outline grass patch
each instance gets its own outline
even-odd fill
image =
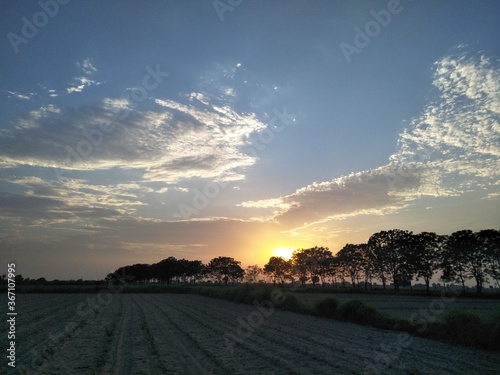
[[[444,330],[445,338],[460,344],[470,346],[478,346],[481,337],[485,332],[484,324],[478,316],[474,312],[465,310],[463,311],[457,310],[453,310],[446,313],[443,318],[442,327]]]
[[[302,303],[296,295],[287,291],[284,295],[284,301],[280,304],[276,305],[277,308],[288,311],[300,313],[305,314],[309,314],[314,312],[314,309],[309,306]]]
[[[500,308],[496,308],[498,309],[493,310],[487,323],[488,323],[490,335],[491,349],[493,350],[500,351]]]
[[[359,300],[350,300],[340,305],[336,311],[335,316],[336,319],[363,325],[368,325],[384,329],[393,329],[395,320],[390,318],[384,314],[380,313],[376,308],[370,306]]]
[[[192,293],[198,294],[210,297],[219,298],[234,302],[248,304],[252,304],[256,302],[260,303],[265,300],[272,301],[275,308],[283,310],[306,314],[312,313],[313,309],[309,306],[301,302],[297,296],[293,293],[276,288],[269,285],[262,285],[247,284],[235,286],[199,286],[190,288]]]
[[[496,313],[491,315],[489,319],[483,321],[474,311],[466,310],[452,310],[444,314],[445,315],[438,321],[429,325],[427,329],[423,334],[424,336],[455,344],[486,350],[491,350],[500,351],[500,309]]]

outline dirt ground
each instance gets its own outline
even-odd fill
[[[481,374],[500,374],[500,355],[441,343],[410,336],[403,333],[392,332],[272,309],[271,306],[256,307],[195,295],[149,294],[116,294],[98,298],[94,295],[21,295],[18,302],[17,371],[12,373],[77,375],[96,374],[299,374]]]

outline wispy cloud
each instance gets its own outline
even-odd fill
[[[76,64],[78,68],[82,69],[85,74],[87,75],[91,75],[99,70],[92,64],[92,62],[90,58],[86,58],[80,62],[77,62]]]
[[[92,63],[90,58],[87,58],[78,63],[77,61],[76,65],[86,76],[79,76],[74,78],[72,83],[66,90],[68,94],[82,92],[86,87],[95,86],[102,84],[103,83],[94,79],[88,78],[98,71],[96,67]]]
[[[10,178],[5,181],[10,185],[15,186],[15,193],[3,193],[0,197],[0,204],[1,210],[0,219],[11,219],[24,225],[59,225],[71,223],[83,225],[84,223],[88,225],[97,219],[125,217],[136,212],[137,207],[145,204],[139,199],[139,195],[153,190],[135,183],[102,185],[89,183],[88,181],[73,179],[65,179],[58,181],[47,181],[40,178],[31,176],[32,177]]]
[[[40,108],[16,120],[14,127],[3,130],[0,140],[0,167],[19,165],[59,168],[63,170],[100,170],[112,168],[135,169],[142,173],[144,180],[172,183],[191,178],[206,178],[222,180],[239,180],[244,178],[244,169],[255,163],[255,158],[244,153],[241,148],[247,144],[250,134],[263,129],[267,126],[255,118],[254,114],[240,115],[227,106],[211,106],[200,109],[193,105],[157,99],[155,108],[144,110],[132,108],[130,103],[123,99],[108,99],[97,104],[69,110],[61,110],[53,106]],[[126,116],[122,116],[124,109],[128,111]]]
[[[243,202],[240,206],[252,208],[267,208],[273,211],[273,220],[292,227],[300,227],[361,214],[384,214],[396,212],[421,196],[453,196],[493,185],[498,181],[500,168],[500,74],[497,66],[483,56],[476,58],[461,54],[454,56],[449,56],[436,63],[433,84],[438,90],[437,98],[424,108],[422,112],[400,136],[397,151],[390,156],[388,164],[372,170],[355,173],[326,182],[312,184],[285,196],[252,202]],[[498,196],[490,193],[487,199],[493,199]]]
[[[87,87],[88,87],[101,84],[102,83],[85,77],[76,77],[75,79],[74,77],[75,84],[74,82],[72,86],[70,86],[66,89],[69,94],[77,92],[81,92]]]
[[[23,94],[19,92],[16,91],[2,90],[7,93],[9,98],[15,98],[21,100],[28,100],[32,98],[34,96],[38,94],[34,93],[31,93]]]

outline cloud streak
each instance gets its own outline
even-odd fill
[[[156,99],[154,108],[146,109],[131,108],[133,104],[124,99],[107,98],[99,103],[74,109],[63,110],[55,106],[46,106],[30,112],[14,121],[13,126],[3,129],[0,140],[0,168],[24,165],[55,168],[63,170],[103,170],[113,168],[125,170],[135,169],[141,172],[145,180],[172,183],[191,178],[205,178],[225,180],[240,180],[244,178],[243,170],[255,163],[255,158],[244,154],[240,149],[248,143],[249,135],[267,127],[252,114],[241,115],[226,106],[206,106],[202,109],[169,100]],[[126,109],[128,116],[121,116]]]
[[[500,74],[498,68],[484,56],[476,58],[461,54],[446,57],[436,63],[433,84],[437,91],[437,99],[426,106],[422,112],[400,136],[397,151],[390,156],[388,164],[375,169],[356,173],[320,183],[314,183],[285,196],[244,203],[240,206],[252,208],[266,208],[273,211],[273,220],[293,228],[308,226],[330,220],[363,214],[385,214],[395,212],[409,205],[416,199],[423,196],[443,197],[456,195],[494,185],[498,181],[500,168]],[[493,199],[497,196],[489,194],[487,199]]]
[[[35,97],[36,93],[33,93],[23,94],[19,92],[15,91],[3,90],[3,91],[8,93],[8,97],[11,98],[15,98],[21,100],[30,100],[34,95]]]
[[[82,61],[75,64],[85,75],[85,76],[76,77],[73,79],[74,83],[66,89],[67,93],[69,94],[82,92],[85,88],[92,86],[96,86],[102,84],[102,82],[97,81],[88,77],[99,71],[92,63],[90,58],[87,58]]]

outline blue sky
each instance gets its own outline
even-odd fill
[[[499,228],[499,116],[500,110],[499,65],[500,5],[494,1],[378,1],[368,2],[246,1],[54,2],[41,3],[24,1],[4,3],[0,18],[1,43],[0,68],[0,240],[4,261],[17,261],[20,272],[30,277],[67,278],[99,278],[123,264],[155,262],[171,255],[206,261],[217,255],[232,256],[245,264],[264,264],[275,247],[329,246],[335,252],[348,242],[364,242],[376,231],[395,228],[448,234],[459,229]],[[357,51],[346,54],[346,44]]]

